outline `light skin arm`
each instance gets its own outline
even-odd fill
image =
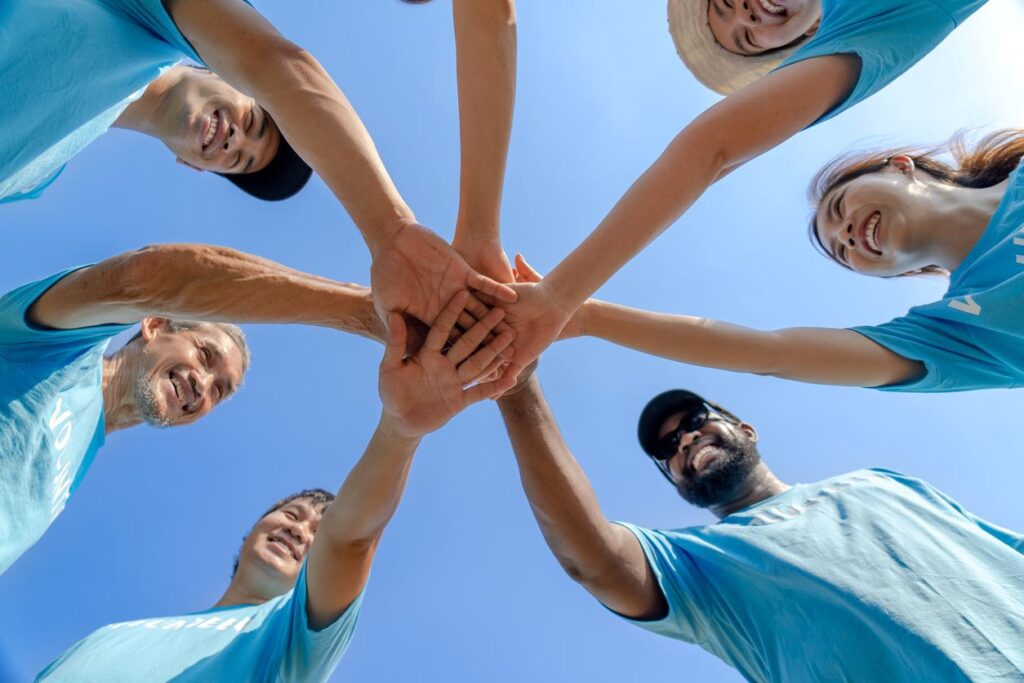
[[[384,341],[384,327],[375,312],[368,287],[338,282],[291,269],[275,262],[229,248],[197,244],[169,244],[151,246],[114,257],[66,276],[43,294],[29,310],[29,318],[34,324],[57,329],[71,329],[111,323],[130,324],[148,316],[235,323],[293,323],[328,327]]]
[[[624,527],[610,523],[604,516],[588,479],[565,443],[535,376],[531,377],[498,401],[519,467],[522,484],[537,522],[550,549],[569,576],[605,605],[619,614],[636,619],[658,619],[667,612],[667,604],[638,540]]]
[[[501,282],[512,282],[511,268],[500,243],[500,207],[511,131],[516,81],[516,18],[514,0],[453,0],[457,62],[461,143],[460,202],[453,245],[474,269]]]
[[[406,359],[407,331],[401,317],[394,314],[389,322],[389,337],[379,375],[379,389],[383,406],[382,416],[369,446],[324,514],[309,555],[307,572],[308,586],[307,611],[312,628],[322,628],[335,621],[363,590],[383,531],[394,514],[404,492],[415,451],[423,435],[436,430],[468,406],[508,389],[513,384],[507,379],[467,386],[487,367],[500,360],[499,353],[510,344],[512,332],[492,334],[504,314],[500,309],[490,312],[445,351],[446,343],[467,300],[465,293],[457,295],[441,313],[417,354]],[[492,341],[480,346],[489,335]]]
[[[271,115],[290,144],[321,177],[345,207],[362,234],[372,254],[371,287],[378,314],[385,320],[390,310],[408,314],[430,324],[455,292],[471,288],[505,302],[515,302],[515,292],[472,270],[447,242],[418,224],[391,179],[366,128],[343,93],[313,56],[284,37],[252,7],[238,0],[167,0],[167,7],[175,23],[206,63],[228,83],[257,100]]]
[[[520,336],[512,370],[518,372],[554,340],[571,315],[596,290],[682,214],[719,178],[797,134],[841,101],[853,89],[860,66],[855,57],[842,55],[809,59],[772,73],[721,101],[690,123],[673,141],[654,164],[627,191],[597,228],[549,274],[541,286],[528,285],[519,287],[520,303],[509,308],[508,322]]]

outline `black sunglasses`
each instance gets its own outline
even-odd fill
[[[660,463],[671,459],[677,452],[682,436],[700,429],[708,422],[710,413],[714,408],[707,403],[702,401],[688,406],[684,405],[679,407],[683,412],[677,427],[660,437],[654,446],[651,457]]]

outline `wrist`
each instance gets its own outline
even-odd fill
[[[382,410],[377,430],[377,435],[386,443],[395,447],[408,450],[410,453],[416,449],[422,439],[423,434],[412,434],[402,425],[401,421],[396,419],[386,410]]]
[[[410,226],[418,225],[412,211],[403,205],[395,208],[384,218],[371,222],[366,229],[360,229],[371,254],[371,258],[375,259],[379,253],[385,251],[392,245],[403,230]]]
[[[497,401],[498,405],[503,409],[512,409],[522,405],[529,405],[534,403],[539,395],[540,391],[539,381],[535,374],[531,374],[529,377],[521,381],[515,386],[500,397]]]

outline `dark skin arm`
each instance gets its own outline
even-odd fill
[[[538,524],[549,547],[567,574],[607,607],[624,616],[636,619],[655,619],[667,614],[667,604],[638,540],[629,530],[606,519],[586,476],[566,444],[535,376],[531,376],[498,401],[519,467],[522,484]]]

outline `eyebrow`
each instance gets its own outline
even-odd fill
[[[718,16],[720,18],[724,20],[725,19],[725,15],[719,4],[720,0],[710,0],[710,5]]]

